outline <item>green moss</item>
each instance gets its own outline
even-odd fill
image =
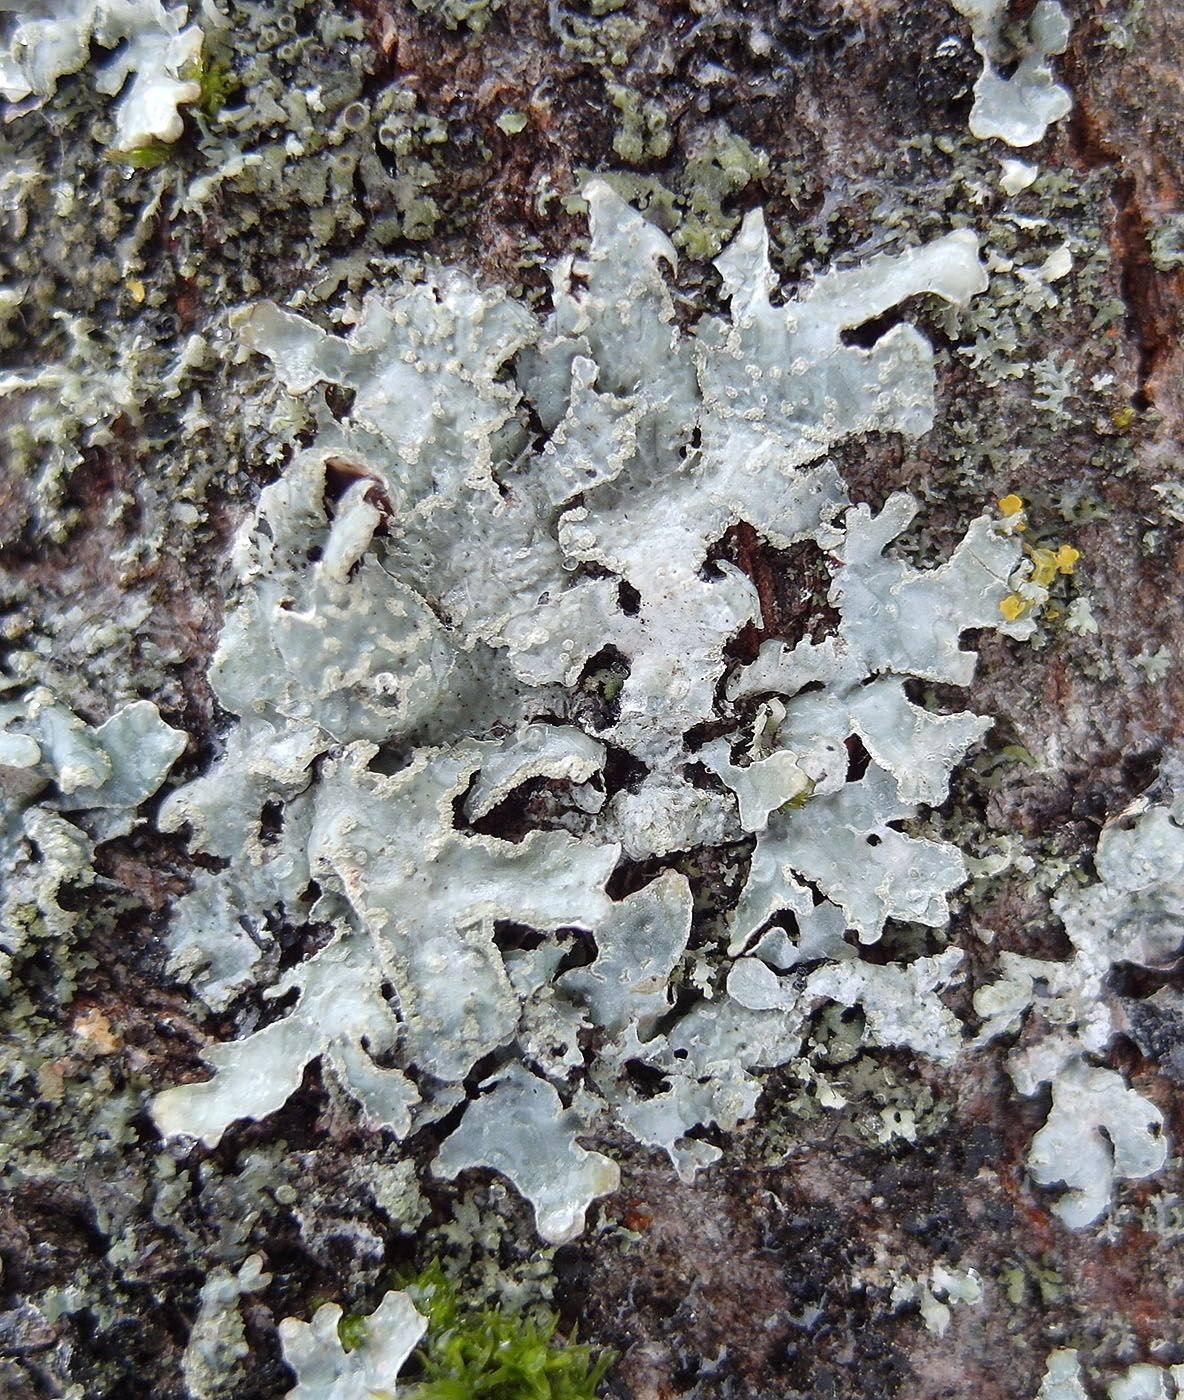
[[[408,1364],[408,1400],[592,1400],[614,1356],[606,1351],[595,1357],[594,1349],[584,1344],[556,1340],[557,1317],[552,1314],[540,1322],[498,1310],[466,1307],[438,1264],[432,1264],[405,1285],[415,1304],[429,1321],[425,1337]],[[357,1319],[343,1318],[342,1326]],[[342,1345],[350,1346],[342,1332]]]
[[[783,804],[781,811],[798,811],[804,809],[815,793],[817,784],[813,779],[807,779],[807,786],[800,792]]]
[[[368,1330],[365,1317],[359,1314],[351,1313],[345,1313],[340,1319],[337,1330],[339,1339],[345,1351],[350,1352],[357,1349],[365,1343],[368,1337]]]
[[[154,142],[129,150],[110,150],[105,153],[106,158],[136,170],[151,170],[165,164],[173,153],[172,147],[166,143]]]
[[[216,120],[232,95],[238,91],[239,83],[231,69],[229,63],[217,58],[208,59],[203,51],[192,74],[182,74],[182,76],[191,76],[198,82],[200,91],[196,106],[209,121]]]

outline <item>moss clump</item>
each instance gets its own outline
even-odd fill
[[[347,1353],[359,1348],[367,1341],[368,1333],[365,1317],[358,1314],[349,1313],[342,1316],[338,1324],[337,1330],[339,1339],[343,1348]]]
[[[434,1263],[404,1285],[418,1310],[427,1318],[427,1330],[401,1379],[409,1383],[408,1400],[594,1400],[605,1373],[615,1357],[610,1351],[594,1357],[594,1348],[572,1341],[556,1341],[557,1317],[552,1313],[540,1321],[497,1310],[467,1308],[458,1297],[455,1285],[446,1279],[439,1264]]]
[[[209,122],[217,122],[232,96],[240,91],[240,83],[232,68],[230,55],[209,58],[204,50],[193,65],[182,73],[183,77],[190,78],[198,83],[200,92],[195,106]]]
[[[153,142],[126,150],[110,150],[104,153],[107,159],[120,163],[134,170],[150,170],[158,168],[167,162],[173,154],[171,146],[161,142]]]

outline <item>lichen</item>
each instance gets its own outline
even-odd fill
[[[965,868],[955,848],[901,832],[897,825],[944,796],[949,771],[990,721],[928,712],[905,695],[906,676],[967,685],[975,664],[958,639],[971,626],[1012,630],[999,609],[1021,555],[1014,537],[985,513],[941,567],[917,570],[887,552],[918,507],[899,494],[878,514],[850,505],[826,449],[837,440],[875,427],[917,434],[932,424],[932,351],[915,329],[899,324],[864,350],[841,336],[918,291],[963,300],[984,286],[973,236],[956,232],[911,252],[820,277],[793,302],[774,308],[763,224],[751,214],[718,265],[733,312],[678,332],[659,263],[675,261],[669,242],[599,182],[591,184],[592,254],[555,268],[555,309],[542,327],[518,305],[449,271],[368,299],[348,338],[266,303],[241,317],[244,343],[268,356],[289,393],[309,397],[325,381],[353,396],[345,422],[318,412],[319,436],[266,492],[235,546],[237,589],[210,673],[216,694],[241,720],[216,768],[169,799],[161,818],[228,866],[199,876],[173,922],[174,965],[217,1007],[275,967],[264,915],[323,923],[330,941],[266,992],[299,994],[289,1014],[208,1056],[216,1078],[164,1092],[153,1109],[161,1130],[217,1140],[233,1119],[278,1109],[316,1056],[374,1124],[403,1137],[475,1096],[433,1169],[446,1177],[482,1163],[505,1173],[532,1202],[544,1239],[570,1239],[590,1202],[616,1185],[616,1165],[574,1141],[610,1123],[665,1151],[687,1177],[720,1153],[691,1130],[750,1119],[761,1089],[755,1070],[792,1060],[812,1010],[829,1002],[862,1009],[867,1042],[952,1058],[962,1032],[940,999],[962,956],[954,949],[898,967],[860,962],[842,933],[875,943],[889,918],[940,927]],[[834,559],[829,605],[840,619],[825,638],[769,639],[750,664],[729,663],[726,644],[762,616],[756,588],[734,565],[708,562],[711,546],[742,520],[780,549],[810,540]],[[756,843],[723,953],[698,974],[701,996],[676,1008],[667,985],[688,952],[694,924],[688,880],[673,868],[616,901],[605,890],[617,865],[740,840]],[[525,783],[550,787],[551,815],[516,843],[477,830]],[[574,702],[582,676],[606,650],[623,659],[619,688],[596,723]],[[503,948],[498,930],[511,922],[542,943]],[[609,774],[608,753],[627,753],[633,775],[622,784]],[[657,1093],[633,1084],[632,1062],[657,1072]],[[866,747],[867,772],[849,773],[850,745]],[[787,974],[804,958],[824,959],[803,981]],[[263,809],[282,811],[280,833],[262,831]],[[532,445],[522,410],[529,405],[543,432]]]
[[[555,1337],[558,1319],[552,1312],[534,1320],[506,1310],[482,1308],[462,1299],[437,1262],[408,1280],[403,1289],[388,1292],[373,1313],[344,1315],[337,1304],[322,1304],[308,1324],[289,1317],[279,1327],[286,1361],[297,1375],[299,1384],[287,1393],[286,1400],[354,1400],[401,1395],[410,1400],[594,1400],[601,1380],[613,1358],[609,1352],[594,1360],[591,1347]]]
[[[1109,1384],[1107,1393],[1110,1400],[1173,1400],[1184,1392],[1184,1366],[1162,1366],[1151,1363],[1135,1363]]]
[[[1105,988],[1114,966],[1120,962],[1155,968],[1169,963],[1184,942],[1184,833],[1171,808],[1141,803],[1103,828],[1095,856],[1098,882],[1083,887],[1067,879],[1053,901],[1076,951],[1068,962],[1056,962],[1005,952],[1000,955],[1001,978],[976,992],[975,1007],[985,1019],[983,1040],[1016,1031],[1031,1012],[1044,1033],[1029,1037],[1009,1058],[1010,1074],[1022,1094],[1031,1095],[1051,1084],[1052,1105],[1047,1121],[1033,1139],[1027,1162],[1034,1179],[1044,1185],[1063,1183],[1070,1189],[1052,1207],[1066,1223],[1077,1228],[1092,1223],[1108,1208],[1116,1179],[1147,1177],[1162,1167],[1168,1154],[1161,1112],[1112,1069],[1090,1064],[1090,1058],[1104,1053],[1117,1029]]]
[[[355,1345],[347,1348],[340,1335],[344,1311],[335,1303],[322,1304],[309,1323],[290,1317],[280,1323],[280,1337],[285,1360],[297,1377],[297,1385],[287,1392],[286,1400],[360,1400],[361,1396],[394,1394],[399,1373],[424,1333],[427,1324],[407,1293],[392,1290],[366,1319]]]
[[[156,142],[175,142],[182,132],[181,105],[199,100],[202,87],[191,74],[197,63],[204,38],[196,24],[185,25],[187,6],[166,7],[161,0],[75,0],[43,18],[37,6],[9,21],[5,47],[0,47],[0,97],[13,104],[50,98],[62,76],[75,73],[87,65],[91,44],[117,52],[96,67],[94,81],[98,92],[110,96],[123,93],[115,108],[114,149],[128,153]]]
[[[666,231],[680,254],[693,259],[714,258],[738,227],[742,216],[729,207],[734,198],[754,182],[769,176],[770,164],[767,154],[741,137],[722,120],[700,129],[693,140],[686,141],[685,160],[666,182],[656,176],[623,170],[610,172],[604,177],[614,190],[645,213],[648,220]],[[614,140],[614,149],[627,163],[643,164],[656,152],[632,146],[620,134]]]
[[[249,1351],[239,1307],[240,1298],[265,1288],[272,1280],[263,1270],[263,1258],[258,1254],[249,1256],[237,1273],[220,1267],[213,1270],[201,1288],[199,1311],[193,1323],[182,1361],[182,1374],[189,1400],[218,1400],[231,1394],[233,1386],[242,1378],[242,1363]]]
[[[984,69],[974,87],[974,103],[970,118],[970,131],[979,139],[997,138],[1016,148],[1034,145],[1042,139],[1050,125],[1064,117],[1072,107],[1068,90],[1055,83],[1047,59],[1066,50],[1071,26],[1065,12],[1057,0],[1039,0],[1028,23],[1027,43],[1022,47],[1012,73],[1005,79],[998,69],[1004,49],[1001,36],[1007,7],[998,0],[951,0],[955,8],[971,19],[976,48],[984,60]]]
[[[13,960],[23,953],[33,934],[64,940],[73,921],[57,902],[60,889],[67,884],[83,886],[93,881],[94,842],[125,834],[135,823],[135,809],[155,793],[187,742],[184,733],[164,724],[153,702],[139,701],[121,708],[100,726],[89,726],[41,686],[12,701],[0,702],[0,858],[7,877],[0,903],[0,983],[6,982]]]
[[[809,270],[909,248],[963,225],[978,234],[991,288],[947,315],[928,297],[886,315],[916,320],[936,342],[942,410],[919,452],[873,433],[831,447],[852,497],[873,503],[903,481],[925,504],[888,552],[921,571],[948,557],[972,516],[1005,491],[1030,495],[1032,525],[1081,544],[1085,575],[1061,630],[1036,618],[1041,654],[988,639],[976,709],[1004,714],[940,810],[893,826],[965,849],[976,882],[955,895],[952,927],[889,924],[877,949],[851,952],[837,921],[781,918],[739,958],[735,991],[823,970],[853,981],[869,956],[901,973],[953,946],[967,956],[923,981],[934,1017],[964,1009],[973,978],[997,976],[992,940],[1051,961],[1047,893],[1094,839],[1093,823],[1146,781],[1146,749],[1175,681],[1143,685],[1171,660],[1171,570],[1179,502],[1167,429],[1136,400],[1135,311],[1123,302],[1139,245],[1115,234],[1114,179],[1125,162],[1121,210],[1149,218],[1153,264],[1171,266],[1179,232],[1142,185],[1130,122],[1151,42],[1119,69],[1111,15],[1077,36],[1083,114],[1116,121],[1084,170],[1025,165],[996,141],[965,140],[962,94],[982,62],[926,15],[811,5],[771,17],[724,7],[630,7],[607,28],[604,4],[555,7],[555,24],[592,34],[582,71],[547,33],[543,8],[396,7],[217,0],[231,26],[207,28],[202,58],[232,74],[226,100],[182,104],[186,139],[144,148],[135,168],[106,159],[118,99],[95,91],[102,49],[41,108],[9,112],[0,135],[0,212],[7,241],[0,324],[8,476],[0,493],[5,573],[4,644],[20,696],[39,683],[92,723],[143,695],[193,732],[192,766],[228,737],[199,674],[221,621],[217,592],[224,535],[317,432],[318,392],[285,398],[264,356],[241,353],[224,327],[228,306],[267,295],[345,337],[366,287],[423,278],[412,241],[546,304],[540,268],[571,231],[572,169],[613,162],[608,80],[641,96],[675,140],[662,165],[611,178],[690,257],[715,255],[753,202],[767,202],[773,261],[791,299]],[[365,1125],[332,1068],[310,1078],[285,1112],[205,1153],[160,1143],[137,1116],[146,1094],[183,1077],[208,1035],[246,1034],[293,1009],[255,996],[332,937],[332,923],[275,905],[142,829],[91,856],[90,816],[60,811],[47,787],[49,818],[22,840],[0,883],[38,879],[9,922],[26,942],[5,1007],[3,1160],[15,1225],[5,1238],[5,1394],[171,1391],[203,1283],[264,1249],[276,1281],[241,1309],[252,1356],[232,1394],[283,1393],[268,1317],[312,1316],[318,1293],[365,1314],[380,1297],[389,1258],[440,1252],[467,1291],[578,1306],[591,1336],[636,1341],[624,1385],[646,1370],[712,1391],[889,1394],[902,1351],[938,1349],[851,1272],[852,1253],[886,1237],[895,1272],[931,1286],[932,1253],[971,1261],[992,1282],[997,1249],[1020,1261],[1027,1286],[989,1354],[1030,1395],[1047,1345],[1080,1344],[1092,1395],[1135,1357],[1167,1362],[1145,1319],[1170,1315],[1179,1167],[1123,1191],[1105,1231],[1124,1230],[1122,1295],[1093,1291],[1089,1241],[1042,1219],[1050,1192],[1017,1186],[1015,1120],[993,1076],[1010,1039],[938,1067],[872,1043],[870,1008],[810,1001],[799,1056],[766,1078],[756,1131],[743,1142],[696,1129],[679,1153],[725,1147],[730,1167],[681,1189],[602,1116],[578,1144],[620,1158],[627,1191],[603,1204],[600,1233],[573,1248],[536,1247],[526,1206],[502,1179],[470,1171],[454,1190],[430,1183],[431,1225],[414,1176],[465,1109],[406,1145]],[[736,839],[614,871],[615,902],[644,880],[686,874],[695,897],[685,951],[674,918],[646,943],[632,982],[625,935],[644,915],[578,932],[520,1024],[521,1062],[495,1051],[489,1073],[554,1053],[555,1005],[575,1000],[663,1031],[696,1000],[727,993],[722,950],[759,827],[814,802],[813,786],[775,744],[781,699],[754,695],[740,746],[724,717],[695,751],[718,810],[735,799]],[[639,777],[600,735],[614,723],[631,664],[612,648],[589,659],[562,714],[528,719],[476,773],[457,828],[508,841],[535,827],[595,837],[606,793]],[[815,640],[837,624],[825,604],[838,561],[811,540],[783,553],[734,535],[711,548],[752,573],[776,632]],[[185,966],[240,989],[201,1028],[194,1004],[158,985],[166,894],[207,879],[226,954],[251,966],[218,973],[194,941]],[[1104,986],[1132,1042],[1179,1083],[1181,1002],[1173,988],[1131,993],[1160,974],[1126,967]],[[719,305],[713,272],[684,261],[672,289],[680,325]],[[734,1279],[779,1257],[795,1264],[745,1292],[766,1304],[733,1315]],[[540,931],[499,922],[493,940],[508,967],[534,951]],[[980,1319],[957,1311],[941,1354],[974,1359]],[[949,689],[914,681],[907,697],[934,715],[962,704]],[[290,807],[277,799],[253,813],[268,854]],[[553,1085],[564,1107],[590,1070],[574,1063]],[[669,1084],[652,1066],[627,1065],[641,1095]],[[730,639],[728,665],[749,662],[763,633]],[[1004,64],[1027,44],[1023,17],[1002,33]],[[330,513],[350,479],[337,465],[325,474]],[[693,1257],[696,1214],[713,1246],[707,1268]],[[331,386],[328,412],[347,419],[351,393]],[[1128,1041],[1088,1066],[1130,1064]],[[1145,1066],[1133,1087],[1167,1106]],[[593,1060],[595,1033],[576,1028],[576,1047]],[[1038,1039],[1042,1017],[1029,1010],[1021,1035]]]
[[[1049,1354],[1043,1379],[1036,1400],[1087,1400],[1087,1394],[1081,1382],[1077,1351],[1072,1349],[1059,1349]]]
[[[1127,1367],[1124,1372],[1109,1381],[1106,1391],[1109,1400],[1171,1400],[1184,1394],[1184,1366],[1162,1366],[1145,1362],[1137,1362]],[[1087,1400],[1088,1394],[1082,1379],[1082,1369],[1076,1349],[1059,1349],[1049,1355],[1043,1380],[1035,1400]]]

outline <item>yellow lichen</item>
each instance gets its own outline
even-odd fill
[[[999,607],[1007,622],[1013,622],[1030,613],[1037,612],[1049,620],[1060,615],[1059,610],[1049,607],[1049,591],[1059,576],[1073,575],[1081,552],[1068,544],[1041,546],[1026,540],[1023,545],[1024,554],[1030,562],[1030,571],[1023,583],[1018,584],[1019,590],[1005,598]],[[997,505],[1006,529],[1021,531],[1027,529],[1028,523],[1024,499],[1016,493],[1009,493],[998,500]]]
[[[1032,548],[1027,551],[1033,565],[1031,580],[1041,587],[1046,588],[1052,583],[1058,574],[1057,557],[1053,550],[1045,548]]]
[[[1012,493],[1005,496],[998,501],[998,507],[1002,515],[1007,519],[1024,513],[1024,500],[1019,496]],[[1016,521],[1016,528],[1024,528],[1023,522]]]
[[[1065,575],[1073,575],[1075,564],[1080,557],[1080,552],[1071,546],[1067,545],[1061,545],[1056,552],[1055,559],[1058,573]]]

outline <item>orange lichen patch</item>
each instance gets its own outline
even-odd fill
[[[1038,545],[1028,538],[1022,542],[1023,551],[1031,566],[1026,582],[1028,586],[1020,585],[1020,591],[1008,595],[1000,605],[1000,611],[1007,622],[1014,622],[1035,610],[1050,620],[1060,615],[1059,609],[1045,606],[1049,603],[1049,592],[1058,577],[1074,575],[1076,562],[1081,558],[1080,551],[1068,544]],[[1028,526],[1024,499],[1016,493],[1010,493],[997,500],[997,507],[1008,530],[1018,532],[1026,530]]]
[[[1034,548],[1028,552],[1034,566],[1031,576],[1032,581],[1041,586],[1047,588],[1054,580],[1058,573],[1055,551],[1042,548]]]
[[[1033,562],[1032,580],[1043,587],[1049,587],[1058,575],[1073,575],[1075,565],[1080,556],[1080,552],[1068,545],[1063,545],[1055,550],[1047,548],[1032,548],[1027,551]]]
[[[74,1033],[86,1042],[87,1046],[100,1054],[112,1054],[121,1049],[121,1041],[112,1031],[107,1017],[96,1007],[91,1007],[76,1017],[72,1028]]]
[[[653,1216],[645,1210],[641,1201],[637,1199],[631,1199],[628,1204],[622,1218],[622,1222],[627,1229],[636,1232],[645,1232],[651,1228],[653,1221]]]

